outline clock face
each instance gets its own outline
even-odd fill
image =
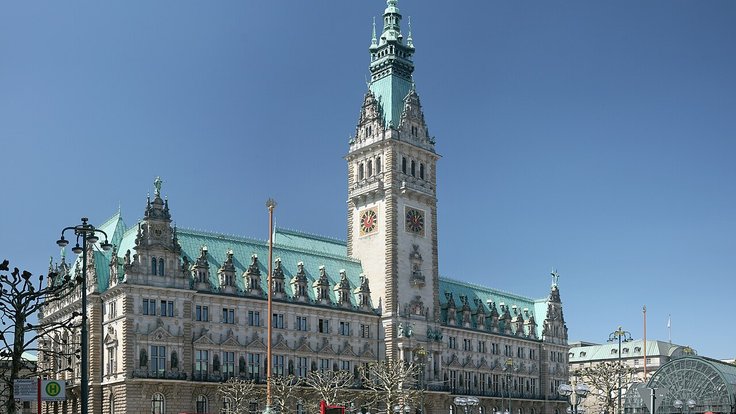
[[[407,208],[405,218],[406,226],[406,231],[423,235],[424,231],[424,224],[425,219],[423,211],[411,208]]]
[[[361,235],[371,234],[377,231],[378,216],[375,208],[366,210],[360,213],[360,231]]]

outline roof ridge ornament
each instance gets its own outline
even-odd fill
[[[161,187],[163,182],[160,177],[161,176],[157,176],[154,181],[155,192],[155,196],[158,197],[160,197],[161,191]]]
[[[371,44],[371,48],[379,46],[378,45],[376,31],[376,25],[375,16],[373,17],[372,28],[372,33]]]
[[[552,287],[557,287],[559,278],[559,274],[555,268],[553,268],[551,273],[550,274],[552,277]]]

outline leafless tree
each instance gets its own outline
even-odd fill
[[[390,360],[370,364],[360,369],[362,386],[367,390],[366,396],[368,405],[376,410],[390,412],[397,406],[412,407],[418,407],[423,396],[423,390],[417,387],[417,380],[422,368],[417,364],[395,360]]]
[[[78,319],[79,313],[75,312],[53,321],[31,323],[35,318],[39,318],[45,306],[61,300],[73,292],[82,279],[72,281],[67,271],[62,277],[51,271],[45,285],[43,275],[38,276],[36,284],[29,271],[20,271],[17,267],[10,271],[8,259],[0,264],[0,285],[2,289],[0,296],[0,361],[0,402],[7,413],[15,414],[16,406],[12,393],[14,380],[23,378],[56,373],[61,369],[57,364],[45,363],[41,360],[35,361],[29,360],[28,355],[41,351],[40,356],[45,360],[59,360],[64,359],[70,362],[77,349],[72,345],[54,343],[57,337],[52,334],[56,331],[76,327],[72,322]]]
[[[249,406],[251,402],[260,402],[263,398],[263,394],[262,389],[258,388],[253,380],[247,380],[234,377],[229,379],[225,382],[220,384],[217,391],[222,399],[229,401],[229,410],[225,411],[228,414],[249,414]]]
[[[337,370],[339,371],[313,371],[308,373],[304,380],[304,385],[309,389],[309,393],[304,397],[308,404],[308,411],[315,412],[318,410],[319,401],[323,400],[329,405],[345,405],[350,399],[351,392],[349,390],[354,384],[354,379],[352,374],[348,371]]]
[[[303,380],[293,375],[285,376],[272,376],[271,381],[271,387],[272,405],[278,412],[283,413],[295,412],[297,403],[301,400],[305,400],[306,393],[306,389],[301,387]]]
[[[592,366],[579,369],[572,372],[572,375],[578,377],[591,388],[588,398],[594,400],[600,412],[609,413],[615,413],[618,404],[619,386],[619,374],[621,378],[621,387],[626,390],[634,380],[636,371],[632,368],[617,361],[605,361]]]

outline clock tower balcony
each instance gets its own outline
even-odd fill
[[[353,185],[350,191],[350,201],[356,202],[362,199],[374,198],[382,196],[384,192],[384,187],[383,180],[377,176],[373,176],[359,181]]]

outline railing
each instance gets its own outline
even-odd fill
[[[187,380],[187,375],[185,372],[175,371],[151,371],[143,369],[138,369],[133,371],[131,376],[132,378],[153,379]]]

